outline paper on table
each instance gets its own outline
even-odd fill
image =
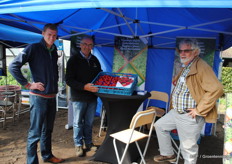
[[[116,87],[122,87],[127,88],[131,88],[131,87],[133,83],[133,82],[125,86],[124,86],[118,81],[116,85]],[[130,79],[134,80],[134,78],[132,76]]]
[[[137,95],[145,95],[147,92],[148,91],[137,91]]]

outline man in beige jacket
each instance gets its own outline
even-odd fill
[[[170,130],[177,129],[179,138],[180,140],[181,152],[184,158],[186,164],[194,164],[197,162],[198,152],[198,147],[197,142],[200,136],[201,130],[205,122],[215,123],[217,119],[216,101],[223,93],[223,87],[215,75],[213,71],[210,66],[199,57],[200,51],[200,47],[195,39],[185,39],[179,42],[178,52],[180,56],[180,61],[185,66],[177,77],[176,85],[172,92],[171,101],[171,110],[164,116],[157,121],[154,126],[157,134],[160,151],[160,155],[154,157],[154,162],[162,162],[166,161],[173,162],[176,160],[173,150],[170,137]]]

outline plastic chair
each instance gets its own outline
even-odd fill
[[[16,92],[12,91],[5,91],[7,92],[2,92],[0,96],[1,97],[0,104],[0,112],[2,112],[2,116],[1,117],[0,122],[3,122],[3,128],[5,128],[6,120],[9,119],[13,119],[13,123],[14,123],[16,114],[16,110],[15,106],[17,102],[17,96]],[[8,113],[12,114],[10,115],[12,116],[8,116]],[[10,110],[12,110],[12,113],[10,113]]]
[[[180,144],[178,145],[177,141],[179,141],[179,138],[178,133],[176,129],[175,129],[170,132],[171,138],[171,140],[174,146],[173,147],[174,151],[176,155],[176,162],[173,163],[178,164],[180,158],[181,159],[182,159],[181,152]],[[200,144],[201,138],[201,136],[200,136],[197,143]]]
[[[151,93],[150,91],[151,95],[148,99],[146,106],[146,109],[152,109],[152,108],[156,110],[157,117],[161,117],[166,113],[167,113],[168,110],[169,96],[166,92],[156,91],[151,91]],[[152,101],[153,100],[157,100],[165,102],[166,106],[165,105],[165,110],[164,110],[161,108],[153,106],[150,106],[150,104]],[[147,128],[148,130],[148,127],[144,127]]]
[[[182,160],[181,153],[180,144],[178,147],[178,145],[172,137],[171,136],[171,140],[174,145],[174,149],[173,147],[175,154],[176,152],[176,162],[174,162],[174,164],[178,164],[180,157]]]
[[[151,100],[157,100],[162,101],[166,103],[165,110],[166,114],[168,111],[169,96],[166,92],[154,91],[149,92],[151,93],[151,95],[148,99],[146,107],[146,109],[149,107]],[[159,114],[157,110],[157,115],[159,117],[161,117],[164,113],[160,110],[158,111],[162,112],[160,113]],[[162,108],[156,107],[156,109],[159,109],[157,108],[161,109]]]
[[[141,162],[139,163],[143,163],[146,164],[145,159],[144,159],[148,146],[151,136],[156,116],[156,110],[154,109],[148,109],[150,110],[141,111],[136,113],[133,117],[130,124],[129,129],[124,130],[114,133],[110,135],[113,139],[113,143],[116,154],[117,160],[119,164],[122,164],[126,153],[130,144],[135,142],[136,145],[138,150],[141,157]],[[121,160],[117,149],[116,140],[117,140],[126,144],[126,145],[122,154]],[[151,124],[151,127],[148,134],[146,134],[136,130],[135,129],[148,124]],[[140,140],[145,138],[147,138],[147,140],[143,153],[142,152],[138,143],[139,139]]]
[[[104,107],[105,106],[102,106],[101,117],[100,125],[99,134],[98,136],[101,137],[102,128],[104,130],[106,130],[107,126],[105,125],[106,119],[106,111]]]
[[[180,157],[182,159],[181,155],[181,151],[180,144],[178,146],[178,143],[176,141],[178,140],[179,142],[179,138],[177,132],[177,131],[175,128],[176,133],[171,132],[173,131],[170,132],[171,138],[171,140],[174,146],[173,145],[173,149],[176,155],[176,162],[172,162],[175,164],[178,164]]]

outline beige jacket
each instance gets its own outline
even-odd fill
[[[223,91],[223,87],[221,83],[220,83],[212,69],[204,60],[199,57],[197,57],[197,58],[192,65],[188,74],[186,78],[186,83],[190,92],[191,95],[196,102],[197,104],[197,111],[200,115],[204,117],[206,122],[211,123],[215,123],[217,120],[217,113],[216,102],[221,95],[222,97]],[[180,73],[177,78],[182,74]]]

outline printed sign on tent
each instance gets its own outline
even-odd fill
[[[136,74],[138,75],[138,82],[137,86],[142,90],[144,89],[144,85],[146,72],[147,50],[147,45],[143,44],[145,43],[139,39],[131,38],[119,37],[115,37],[115,46],[114,55],[113,68],[113,72],[127,73]]]

